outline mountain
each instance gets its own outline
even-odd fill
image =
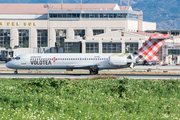
[[[143,20],[145,21],[152,22],[156,22],[157,24],[157,29],[160,30],[175,30],[180,29],[180,10],[179,8],[180,4],[180,0],[129,0],[132,7],[134,9],[142,10],[144,14],[143,15]],[[0,0],[0,3],[61,3],[61,0],[19,0],[13,1],[15,0]],[[82,3],[116,3],[120,4],[120,0],[90,0],[92,1],[86,0],[82,0]],[[81,0],[63,0],[63,3],[81,3]],[[126,5],[128,4],[128,0],[122,0],[123,4],[121,5]]]
[[[175,30],[180,29],[180,8],[179,10],[180,1],[178,0],[144,0],[132,0],[131,5],[133,9],[139,9],[143,11],[143,20],[145,21],[152,22],[156,22],[157,24],[157,29],[160,30]]]

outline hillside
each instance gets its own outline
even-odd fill
[[[157,0],[159,1],[151,0],[133,0],[133,2],[131,4],[134,10],[135,9],[141,9],[143,11],[144,15],[143,19],[145,20],[143,21],[156,22],[157,24],[157,29],[164,30],[170,30],[180,29],[180,8],[179,10],[180,1],[172,0],[171,1],[167,0]]]

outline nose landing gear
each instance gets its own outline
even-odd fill
[[[98,74],[99,69],[97,65],[93,66],[91,66],[89,70],[91,75],[95,75]]]
[[[18,74],[17,69],[14,69],[14,74]]]

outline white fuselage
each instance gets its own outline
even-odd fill
[[[96,53],[52,53],[50,54],[46,53],[43,53],[39,54],[23,54],[18,56],[14,59],[13,60],[8,62],[6,65],[8,68],[17,69],[89,69],[90,65],[91,66],[97,65],[99,69],[112,69],[123,68],[128,67],[126,59],[121,59],[124,58],[128,58],[126,57],[130,54],[112,53],[106,53],[102,54]],[[120,65],[118,65],[110,64],[110,57],[113,57],[111,56],[116,56],[124,63]],[[19,59],[16,58],[19,57]]]

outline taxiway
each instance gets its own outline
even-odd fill
[[[0,73],[0,78],[52,78],[50,77],[59,78],[66,78],[75,79],[90,78],[94,76],[108,76],[109,74],[92,75],[86,74],[58,74],[48,73],[50,74],[44,73],[20,73],[16,74],[12,73]],[[152,74],[110,74],[117,77],[118,78],[124,78],[122,77],[133,79],[180,79],[180,75],[175,75],[171,74],[165,75],[156,74],[158,75]]]

